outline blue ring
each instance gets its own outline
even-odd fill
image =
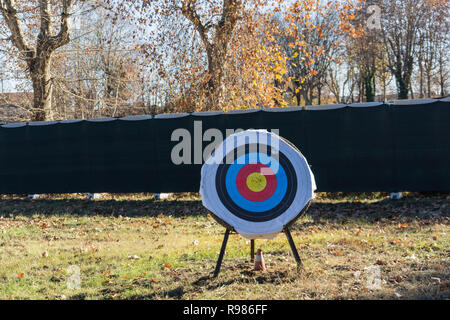
[[[268,155],[259,153],[250,153],[252,154],[247,154],[235,160],[230,166],[226,175],[225,183],[227,192],[234,203],[243,209],[252,212],[264,212],[275,208],[283,199],[287,190],[287,177],[285,171],[278,161]],[[265,164],[272,168],[275,173],[276,171],[277,187],[273,195],[268,199],[261,202],[255,202],[245,199],[238,190],[236,184],[236,179],[239,172],[242,168],[248,164],[257,162]]]

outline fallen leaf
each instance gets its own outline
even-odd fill
[[[41,229],[45,229],[48,228],[48,224],[46,223],[42,223],[40,226]]]
[[[437,277],[431,277],[431,280],[436,284],[440,284],[441,283],[441,279]]]

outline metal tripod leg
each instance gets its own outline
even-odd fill
[[[251,248],[250,252],[251,258],[250,260],[252,264],[253,263],[255,258],[255,241],[253,238],[251,241]]]
[[[226,229],[226,232],[225,232],[223,241],[221,249],[214,273],[213,277],[217,277],[220,271],[221,266],[222,262],[224,256],[227,243],[231,230],[230,229]]]
[[[300,270],[302,266],[302,262],[292,237],[290,232],[288,228],[286,228],[288,227],[284,228],[284,231],[288,240],[290,246],[295,259],[297,263],[297,271],[299,271]]]

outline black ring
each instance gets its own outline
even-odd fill
[[[244,209],[239,206],[232,200],[227,191],[225,181],[226,175],[231,164],[226,164],[227,155],[232,153],[235,154],[237,149],[234,149],[224,157],[222,163],[218,167],[216,175],[216,190],[219,197],[224,206],[233,214],[238,217],[245,220],[255,222],[264,222],[272,220],[284,213],[291,205],[297,193],[297,185],[298,185],[296,172],[290,160],[279,150],[279,163],[285,171],[287,179],[287,187],[286,194],[277,206],[267,211],[255,213]],[[248,154],[250,149],[253,150],[266,150],[269,156],[271,153],[271,147],[260,144],[247,144],[245,147],[245,154]],[[233,159],[237,159],[234,156]]]

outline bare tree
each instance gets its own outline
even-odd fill
[[[71,43],[56,52],[53,61],[51,76],[54,84],[54,108],[55,116],[59,118],[74,118],[113,117],[146,112],[145,106],[151,103],[148,94],[149,86],[153,85],[151,77],[153,72],[143,66],[147,61],[144,53],[139,48],[137,40],[133,39],[130,21],[125,20],[115,21],[107,10],[98,9],[77,18],[73,31],[73,39]]]
[[[418,31],[423,27],[426,16],[426,5],[427,0],[380,0],[379,3],[383,12],[381,24],[384,47],[388,56],[388,66],[396,81],[398,96],[399,99],[407,99],[411,90],[411,79],[414,67],[414,62],[418,44]]]
[[[448,40],[449,23],[450,13],[450,6],[448,1],[433,0],[428,2],[426,7],[427,15],[427,19],[425,19],[423,27],[419,30],[420,48],[422,53],[421,57],[423,62],[423,65],[420,71],[421,75],[421,84],[422,82],[422,72],[426,80],[426,93],[427,97],[432,97],[432,82],[436,72],[438,72],[439,62],[443,57],[440,57],[440,50]]]
[[[450,47],[449,43],[448,38],[446,40],[438,44],[438,83],[441,97],[448,95],[447,82],[448,84],[449,75],[448,52],[450,51]],[[448,33],[447,36],[448,37]]]
[[[69,21],[72,8],[75,0],[61,0],[54,5],[50,0],[38,0],[39,16],[39,31],[37,35],[34,39],[34,44],[29,41],[24,33],[21,19],[19,17],[19,10],[25,10],[34,3],[25,4],[19,7],[14,0],[0,0],[0,10],[10,32],[10,40],[20,53],[20,57],[25,61],[32,81],[34,92],[34,110],[32,118],[37,121],[41,121],[51,116],[52,90],[52,83],[50,75],[50,67],[53,53],[58,48],[70,42],[71,29]],[[55,33],[55,20],[59,20],[59,31]],[[59,13],[54,13],[52,9],[56,9]]]
[[[375,77],[379,84],[379,87],[381,87],[381,94],[382,92],[383,101],[386,101],[387,97],[387,89],[392,80],[392,77],[389,71],[387,57],[386,53],[381,48],[377,61],[377,65]]]
[[[203,23],[200,15],[196,6],[196,0],[182,0],[181,12],[194,26],[198,33],[202,41],[206,51],[208,62],[208,67],[206,75],[207,96],[209,101],[209,105],[213,106],[217,104],[216,100],[222,87],[222,81],[224,72],[223,67],[225,63],[228,50],[228,46],[238,19],[242,6],[242,0],[224,0],[221,11],[221,17],[219,21],[215,23]],[[209,38],[208,33],[210,29],[214,30],[214,35]]]
[[[338,32],[339,26],[339,12],[337,8],[331,8],[323,12],[319,11],[302,13],[313,16],[310,20],[304,19],[299,19],[296,23],[296,33],[287,32],[281,33],[277,37],[287,57],[288,75],[291,80],[289,84],[288,89],[292,95],[296,97],[296,103],[300,106],[302,97],[307,106],[313,104],[314,93],[317,94],[318,105],[321,103],[321,91],[324,85],[328,70],[331,64],[335,61],[340,50],[338,44],[340,37]],[[285,21],[280,20],[279,22],[282,28],[286,28]],[[312,29],[310,25],[316,26]]]

